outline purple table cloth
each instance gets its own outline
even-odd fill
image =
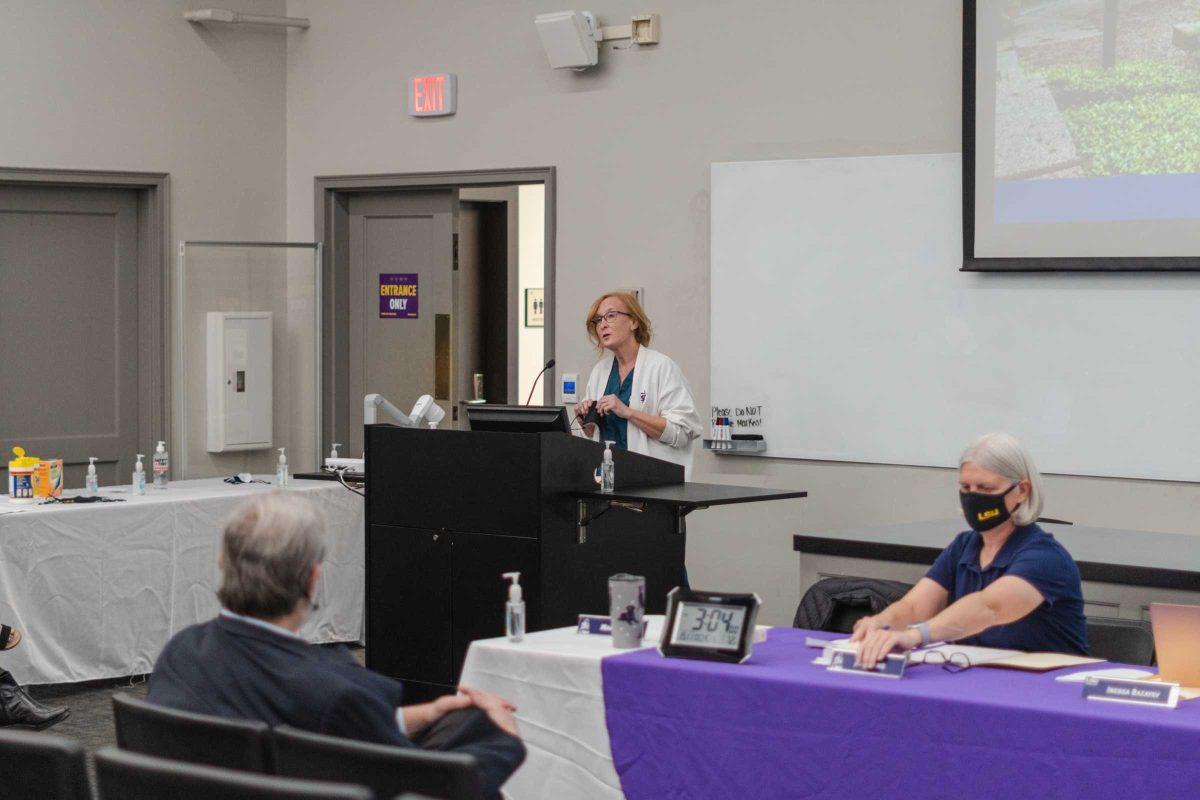
[[[810,663],[819,651],[804,646],[804,636],[837,637],[803,630],[773,629],[748,662],[734,665],[663,658],[656,650],[643,650],[602,660],[603,689],[613,761],[629,800],[812,798],[908,798],[912,800],[1021,800],[1200,799],[1200,700],[1183,702],[1174,710],[1082,700],[1081,685],[1055,682],[1054,677],[1079,669],[1038,674],[978,667],[953,675],[934,665],[911,666],[902,680],[832,673]]]

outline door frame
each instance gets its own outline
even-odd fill
[[[170,286],[170,177],[168,173],[47,168],[0,167],[0,186],[17,187],[132,189],[137,192],[138,261],[138,412],[137,427],[139,438],[148,442],[161,439],[171,443],[174,424],[170,412],[173,390],[170,380],[170,323],[171,317]]]
[[[314,240],[322,246],[323,317],[330,322],[323,330],[323,424],[325,441],[343,441],[349,429],[353,399],[349,397],[349,326],[336,323],[349,317],[349,227],[348,198],[355,193],[431,189],[452,189],[523,184],[542,184],[545,192],[544,215],[544,253],[543,284],[552,299],[555,273],[555,166],[454,171],[318,176],[314,178],[315,212]],[[543,335],[543,355],[548,360],[554,358],[556,302],[552,302],[546,314]],[[552,368],[543,377],[543,403],[553,402],[556,371]]]

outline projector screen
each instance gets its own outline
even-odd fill
[[[964,270],[1200,270],[1200,4],[1187,0],[970,0],[964,3],[964,219]]]

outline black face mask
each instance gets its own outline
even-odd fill
[[[960,492],[960,501],[968,525],[976,531],[981,532],[990,530],[1006,522],[1011,516],[1003,499],[1019,485],[1015,483],[1003,492],[998,494],[987,494],[975,492]]]

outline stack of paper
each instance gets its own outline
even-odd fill
[[[1102,659],[1055,653],[1027,653],[1020,651],[946,643],[914,650],[909,653],[910,664],[925,663],[929,654],[938,654],[928,658],[929,663],[940,664],[957,661],[961,663],[964,655],[972,667],[983,666],[1041,672],[1094,663],[1103,663]],[[859,644],[851,642],[849,638],[833,640],[823,640],[810,637],[806,639],[806,646],[822,648],[822,654],[811,663],[824,666],[829,664],[832,650],[837,649],[857,650]]]

